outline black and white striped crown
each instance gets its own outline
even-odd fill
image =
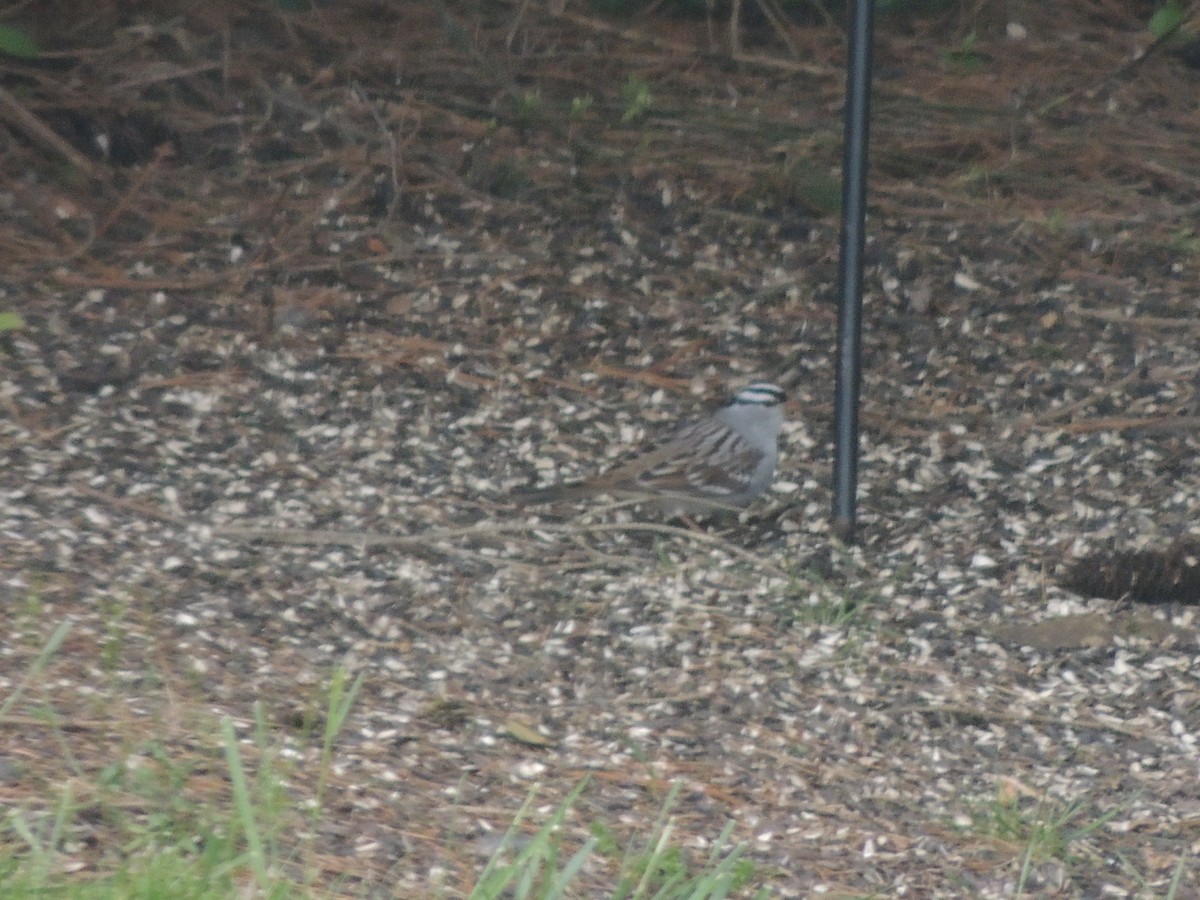
[[[766,382],[755,382],[741,389],[728,403],[732,406],[758,406],[773,407],[781,404],[787,399],[784,391],[776,385]]]

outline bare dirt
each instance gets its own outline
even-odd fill
[[[320,749],[311,732],[332,667],[342,661],[365,685],[340,737],[314,843],[303,844],[304,818],[280,830],[285,851],[302,843],[330,895],[462,896],[531,789],[540,784],[537,823],[586,775],[592,779],[566,821],[571,847],[599,820],[624,841],[645,834],[677,781],[674,838],[696,862],[728,821],[774,896],[984,896],[1156,897],[1200,891],[1200,687],[1195,609],[1184,596],[1152,607],[1079,596],[1059,584],[1075,558],[1154,551],[1194,532],[1200,503],[1197,439],[1200,75],[1172,45],[1146,50],[1152,3],[981,3],[878,21],[866,307],[860,542],[843,547],[827,526],[844,34],[823,16],[785,26],[749,2],[706,18],[660,5],[644,15],[612,19],[581,3],[345,1],[294,13],[272,3],[23,5],[10,17],[44,47],[41,59],[0,61],[0,312],[19,312],[25,325],[0,337],[0,595],[5,613],[0,695],[11,695],[58,624],[70,623],[65,644],[6,723],[0,778],[5,803],[51,817],[64,782],[88,805],[102,779],[148,822],[153,805],[112,773],[172,764],[178,794],[223,803],[229,794],[214,721],[226,714],[250,737],[258,704],[295,796],[310,796]],[[592,508],[534,519],[505,500],[513,487],[592,473],[748,379],[795,379],[776,492],[741,521],[686,528]],[[123,852],[117,823],[84,814],[62,843],[66,871],[109,869]],[[605,896],[615,870],[599,859],[581,877],[578,896]]]

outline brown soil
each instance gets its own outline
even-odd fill
[[[250,736],[259,703],[298,797],[309,796],[320,750],[306,729],[336,661],[366,678],[339,744],[315,839],[291,822],[280,842],[315,869],[319,889],[349,896],[462,896],[535,782],[547,808],[592,776],[566,827],[576,842],[597,819],[624,841],[646,834],[673,782],[684,782],[673,837],[697,861],[728,820],[773,895],[1012,896],[1031,841],[997,819],[1061,815],[1065,847],[1036,849],[1023,888],[1033,896],[1160,896],[1200,841],[1200,691],[1194,611],[1166,603],[1149,612],[1069,593],[1057,585],[1072,556],[1168,546],[1197,522],[1200,74],[1171,42],[1144,56],[1153,2],[980,2],[878,21],[865,333],[861,544],[841,548],[827,528],[844,34],[824,17],[786,26],[749,1],[705,19],[661,4],[634,18],[606,18],[584,3],[338,1],[295,13],[274,2],[19,4],[10,17],[46,50],[38,60],[0,60],[0,312],[19,311],[27,326],[4,337],[0,599],[9,613],[0,698],[14,690],[59,622],[72,623],[65,644],[9,719],[0,772],[5,803],[50,816],[65,780],[88,809],[102,770],[179,761],[182,794],[224,802],[229,792],[213,721],[227,714]],[[752,376],[797,379],[776,497],[742,523],[614,528],[612,515],[530,524],[504,500],[511,487],[594,471],[651,432]],[[122,853],[113,821],[82,815],[63,844],[66,871],[107,870]],[[615,874],[598,862],[582,875],[578,896],[604,896]],[[130,816],[154,812],[131,788]],[[1188,864],[1178,897],[1200,889]]]

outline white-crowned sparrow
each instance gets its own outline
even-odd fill
[[[686,425],[644,455],[599,476],[577,482],[536,489],[520,489],[512,493],[513,500],[526,505],[576,500],[601,494],[645,500],[646,504],[670,515],[690,515],[725,510],[739,511],[770,487],[778,458],[778,438],[783,420],[781,405],[785,399],[784,391],[771,383],[757,382],[746,386],[710,417]]]

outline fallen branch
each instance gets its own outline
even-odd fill
[[[500,522],[436,530],[411,535],[393,535],[371,532],[331,530],[305,530],[247,526],[210,526],[214,536],[243,540],[254,540],[280,544],[321,546],[326,545],[354,546],[363,548],[424,546],[466,538],[479,537],[483,538],[526,533],[576,536],[581,534],[639,532],[666,535],[718,547],[746,562],[770,570],[783,577],[791,577],[782,568],[730,543],[719,535],[666,524],[640,522],[618,523],[581,523],[563,524],[532,522]]]
[[[26,108],[17,98],[4,88],[0,86],[0,112],[5,113],[8,120],[34,142],[61,155],[71,164],[90,177],[95,177],[97,173],[91,161]]]

